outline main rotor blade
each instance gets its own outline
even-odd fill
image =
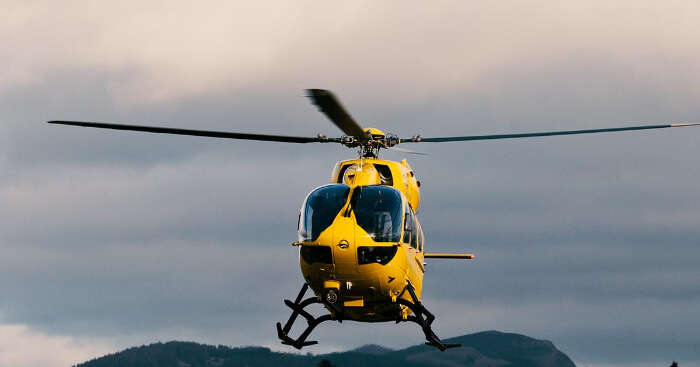
[[[440,259],[473,259],[475,255],[471,254],[461,254],[439,253],[425,253],[423,258],[429,259],[427,258]]]
[[[212,131],[184,129],[160,127],[106,123],[92,122],[68,121],[47,121],[51,124],[58,124],[87,127],[148,132],[151,133],[160,133],[197,136],[250,140],[295,143],[330,142],[340,142],[340,139],[335,138],[315,137],[300,137],[244,133]]]
[[[331,91],[320,89],[307,89],[308,96],[312,101],[312,103],[318,107],[320,111],[324,113],[334,124],[348,136],[353,136],[360,139],[365,137],[365,133],[359,125],[346,111]]]
[[[399,152],[411,154],[422,155],[429,155],[428,153],[420,152],[407,149],[401,148],[394,146],[388,148],[387,149]]]
[[[461,136],[443,137],[427,138],[417,137],[405,139],[401,139],[399,143],[422,142],[451,142],[460,141],[483,140],[521,138],[549,136],[562,135],[569,135],[594,133],[615,132],[637,130],[660,129],[664,128],[694,126],[700,125],[700,123],[682,123],[678,124],[654,125],[635,126],[599,129],[579,130],[559,131],[511,134],[484,135],[468,136]]]

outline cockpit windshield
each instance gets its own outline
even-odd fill
[[[358,186],[354,191],[351,200],[350,205],[355,215],[357,223],[361,227],[372,237],[375,242],[397,242],[400,240],[402,216],[402,201],[401,196],[397,190],[393,188],[385,186]]]
[[[315,241],[321,233],[332,224],[338,213],[346,203],[350,188],[342,184],[333,184],[318,188],[308,195],[300,215],[299,232],[299,241]]]

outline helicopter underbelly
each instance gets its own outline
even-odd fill
[[[338,285],[340,298],[339,304],[343,309],[344,318],[352,320],[370,322],[393,321],[402,313],[403,307],[394,302],[397,297],[408,299],[408,295],[403,291],[409,280],[414,286],[419,297],[422,283],[422,273],[418,274],[415,267],[410,263],[412,252],[405,246],[398,246],[397,252],[393,259],[384,265],[377,263],[358,265],[355,245],[344,248],[333,249],[334,264],[308,264],[301,260],[301,267],[302,273],[307,282],[316,295],[320,297],[324,294],[329,281]]]

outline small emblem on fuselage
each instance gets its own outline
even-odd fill
[[[349,242],[346,240],[344,239],[339,241],[338,245],[341,249],[345,249],[349,247]]]

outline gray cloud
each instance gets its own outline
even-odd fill
[[[433,136],[602,127],[627,124],[694,121],[700,116],[695,21],[695,3],[600,4],[486,5],[443,3],[435,7],[358,3],[328,19],[326,5],[309,12],[292,7],[251,9],[235,4],[216,13],[179,4],[161,15],[150,3],[138,9],[66,7],[48,23],[58,43],[51,47],[40,24],[48,14],[17,5],[10,28],[27,46],[12,54],[10,37],[0,38],[8,65],[0,95],[0,252],[0,307],[4,322],[28,325],[43,332],[124,346],[166,339],[193,339],[208,343],[276,345],[274,323],[288,314],[280,299],[293,297],[301,283],[293,241],[299,204],[309,189],[327,182],[333,162],[355,155],[338,147],[239,142],[49,126],[42,122],[51,119],[118,121],[195,128],[299,135],[338,134],[303,96],[303,87],[333,88],[360,122],[402,135]],[[694,260],[699,254],[698,132],[690,128],[641,133],[411,146],[432,155],[408,158],[423,182],[421,218],[430,250],[473,251],[478,257],[470,263],[430,262],[424,301],[434,309],[441,337],[486,329],[502,329],[550,339],[580,363],[646,363],[677,358],[698,361],[700,274]],[[323,344],[313,351],[344,349],[368,342],[398,347],[420,342],[420,332],[409,325],[323,325],[315,335]],[[386,152],[385,158],[402,159],[401,154]]]

